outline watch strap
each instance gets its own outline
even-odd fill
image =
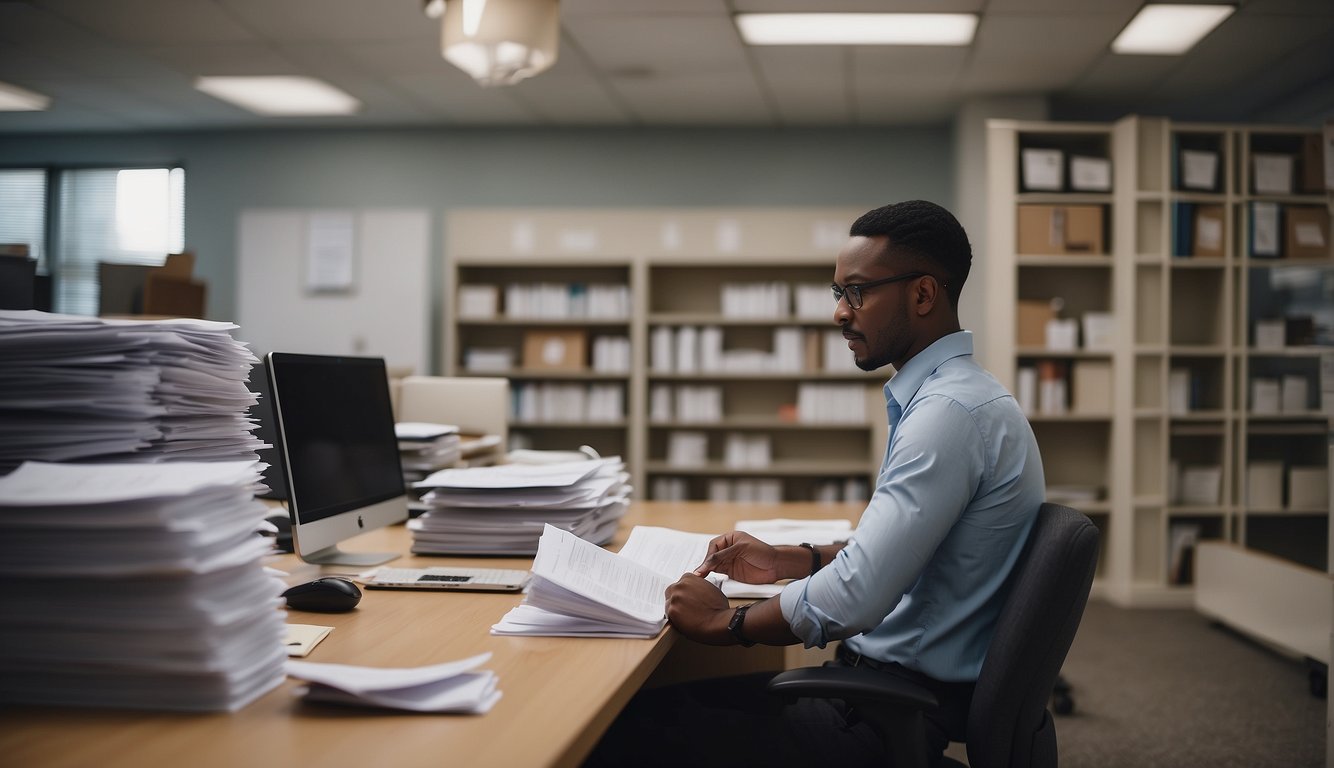
[[[751,647],[756,643],[745,636],[744,631],[744,622],[746,613],[755,603],[740,606],[736,609],[728,625],[728,630],[741,646],[746,647]]]

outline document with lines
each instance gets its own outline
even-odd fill
[[[610,553],[564,530],[549,525],[544,529],[532,570],[533,576],[524,602],[491,628],[493,634],[549,635],[605,637],[654,637],[666,625],[664,590],[703,560],[711,535],[678,531],[665,528],[636,526],[619,554]]]

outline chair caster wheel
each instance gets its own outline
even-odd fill
[[[1054,712],[1058,715],[1067,716],[1073,713],[1075,706],[1073,698],[1069,694],[1058,693],[1053,696],[1052,704]]]

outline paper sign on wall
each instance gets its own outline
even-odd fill
[[[321,212],[310,214],[307,218],[306,257],[306,289],[312,292],[350,292],[355,286],[355,220],[352,212]]]

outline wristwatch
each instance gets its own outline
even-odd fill
[[[744,635],[743,628],[746,613],[755,603],[739,606],[734,613],[728,625],[728,630],[741,646],[746,647],[750,647],[756,644],[754,641],[750,640]]]

